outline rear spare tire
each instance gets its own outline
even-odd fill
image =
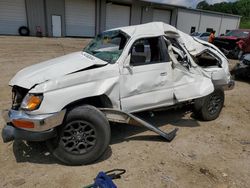
[[[75,108],[69,111],[63,124],[63,125],[58,128],[58,137],[50,140],[47,143],[48,147],[54,156],[64,163],[70,165],[76,165],[87,164],[91,163],[95,161],[103,155],[109,144],[110,140],[110,126],[108,121],[103,113],[96,108],[88,105],[84,105]]]
[[[210,121],[215,119],[219,116],[224,104],[224,93],[223,89],[215,89],[214,92],[209,95],[202,98],[198,99],[195,100],[194,109],[194,113],[201,118],[206,121]]]

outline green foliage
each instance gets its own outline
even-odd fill
[[[226,2],[218,3],[211,5],[209,5],[205,0],[198,3],[198,4],[196,8],[199,9],[214,11],[219,12],[231,14],[241,15],[242,17],[240,28],[249,28],[250,30],[250,0],[239,0],[235,2]]]
[[[249,17],[247,18],[245,17],[241,19],[240,28],[243,29],[250,29],[250,18]]]

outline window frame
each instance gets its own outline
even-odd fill
[[[129,52],[130,55],[131,53],[130,66],[141,66],[157,64],[162,63],[170,62],[170,57],[168,51],[168,49],[166,45],[163,37],[165,36],[160,35],[162,36],[143,37],[136,39],[131,46]],[[149,61],[151,62],[147,63],[145,62],[143,63],[139,63],[133,64],[131,60],[132,58],[132,51],[135,43],[143,39],[145,40],[147,39],[151,39],[154,38],[158,38],[158,40],[159,50],[158,48],[160,55],[160,60],[156,62]],[[151,49],[150,52],[151,54]]]

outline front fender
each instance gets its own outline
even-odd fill
[[[111,65],[103,67],[94,69],[80,72],[69,75],[67,75],[56,80],[52,80],[36,86],[34,89],[30,90],[30,93],[43,93],[43,100],[38,110],[32,111],[28,113],[32,114],[36,114],[51,113],[57,112],[61,110],[66,106],[71,103],[78,100],[86,98],[95,96],[104,95],[108,96],[112,103],[114,108],[120,108],[119,97],[119,70],[117,65]]]

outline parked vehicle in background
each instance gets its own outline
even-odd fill
[[[243,39],[241,39],[241,40],[237,42],[237,45],[240,50],[240,52],[238,58],[241,59],[241,57],[245,54],[250,54],[250,34],[247,38]]]
[[[232,71],[232,73],[235,77],[236,78],[250,78],[250,53],[243,55],[240,60],[240,62],[236,65]]]
[[[222,36],[216,37],[214,41],[214,45],[218,47],[227,57],[237,59],[239,54],[240,50],[237,44],[238,41],[248,38],[250,34],[250,29],[241,29],[237,30],[232,30],[228,32],[224,35]]]
[[[194,37],[195,37],[201,40],[208,41],[210,34],[209,32],[199,33],[201,32],[195,32],[190,35]]]
[[[136,122],[170,141],[175,137],[177,128],[169,133],[164,132],[137,116],[137,112],[162,108],[171,108],[188,104],[193,105],[195,114],[204,120],[208,121],[216,119],[219,115],[224,105],[224,91],[234,87],[234,82],[231,78],[227,59],[219,49],[209,43],[192,37],[167,24],[160,22],[151,22],[153,23],[118,28],[106,31],[96,36],[82,51],[73,53],[25,68],[17,73],[8,84],[12,87],[12,108],[3,112],[6,124],[2,132],[4,143],[17,139],[32,141],[47,141],[48,146],[54,156],[63,162],[72,165],[92,163],[102,156],[109,145],[111,134],[109,122],[128,123]]]

